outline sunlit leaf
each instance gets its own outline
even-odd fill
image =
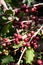
[[[30,49],[27,49],[25,55],[25,57],[26,63],[32,64],[30,63],[32,62],[35,55],[34,56],[34,51],[31,47]]]

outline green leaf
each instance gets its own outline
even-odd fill
[[[23,3],[26,3],[27,1],[27,6],[31,5],[32,2],[35,2],[35,0],[23,0]]]
[[[25,0],[21,1],[24,3],[27,1]]]
[[[6,15],[10,15],[14,13],[13,12],[12,10],[6,10],[5,14],[6,12]]]
[[[43,36],[41,36],[41,39],[43,39]]]
[[[0,7],[0,15],[4,14],[3,13],[3,12]]]
[[[19,5],[19,1],[21,0],[11,0],[13,5],[16,7],[20,6]]]
[[[0,44],[0,51],[2,51],[2,46]]]
[[[32,64],[30,63],[32,62],[35,55],[34,56],[34,51],[31,47],[30,49],[27,49],[25,55],[25,57],[26,63]]]
[[[10,22],[4,26],[2,30],[2,34],[6,34],[10,28],[12,23]]]
[[[38,35],[41,36],[41,33],[39,31]]]
[[[36,0],[27,0],[28,2],[27,6],[28,4],[28,6],[32,4],[31,3],[35,1]]]
[[[2,16],[3,21],[4,20],[6,20],[8,19],[4,16]]]
[[[22,65],[23,61],[23,60],[21,60],[20,62]]]
[[[9,55],[5,57],[2,59],[2,64],[7,64],[5,63],[13,62],[14,61],[12,56]]]
[[[5,2],[11,3],[13,1],[9,0],[5,0]]]
[[[19,18],[23,17],[24,13],[25,12],[21,12],[17,15]]]

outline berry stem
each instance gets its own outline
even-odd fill
[[[37,4],[32,5],[34,6],[42,6],[43,4],[43,3],[39,3]]]

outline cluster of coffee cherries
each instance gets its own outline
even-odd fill
[[[38,47],[38,43],[37,45],[39,38],[39,36],[36,36],[36,38],[35,36],[31,42],[32,47],[35,49]]]
[[[33,16],[30,16],[30,19],[35,21],[36,24],[40,24],[38,23],[43,24],[43,17],[39,16],[41,17],[38,17],[39,14],[38,13],[39,11],[37,10],[41,7],[39,6],[29,6],[29,7],[25,4],[24,4],[19,8],[17,9],[16,7],[14,10],[16,16],[20,14],[18,13],[24,12],[24,15],[28,14]],[[24,26],[23,25],[23,27],[24,27]]]
[[[30,47],[31,45],[34,49],[34,51],[37,47],[37,43],[39,39],[39,36],[34,37],[30,43],[29,41],[34,34],[36,32],[32,31],[26,35],[22,35],[20,34],[14,33],[13,38],[13,40],[14,38],[13,43],[18,44],[20,44],[20,41],[23,41],[22,45],[25,46]]]
[[[31,22],[27,21],[28,22],[19,21],[21,22],[17,21],[19,22],[15,21],[13,24],[14,28],[23,29],[29,29],[31,25]]]
[[[14,33],[11,40],[10,40],[7,38],[3,38],[3,41],[1,42],[3,47],[5,47],[11,45],[11,43],[18,44],[20,44],[20,41],[23,41],[22,45],[25,46],[30,47],[31,45],[34,49],[34,51],[37,47],[37,45],[39,38],[39,36],[38,35],[31,40],[33,41],[29,42],[29,41],[34,34],[36,32],[32,31],[26,35],[22,35],[20,34]]]
[[[18,42],[22,40],[22,36],[20,34],[14,33],[13,38],[12,36],[13,40],[14,38],[13,43],[19,44],[21,42]]]
[[[5,47],[10,45],[11,43],[9,39],[7,38],[3,38],[1,41],[2,48],[3,47]]]
[[[28,5],[24,4],[18,9],[16,9],[18,8],[14,9],[16,15],[21,12],[23,11],[25,13],[29,13],[31,11],[32,12],[36,12],[37,10],[37,8],[35,7],[31,7],[33,8],[26,6]]]

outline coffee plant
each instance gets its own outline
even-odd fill
[[[42,4],[43,1],[41,0],[36,1],[38,0],[0,0],[0,65],[43,65],[43,2]]]

